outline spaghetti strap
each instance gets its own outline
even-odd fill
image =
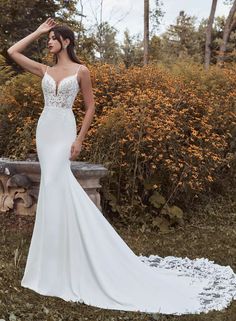
[[[79,80],[78,80],[80,83],[80,75],[78,78],[78,73],[82,65],[83,64],[79,65],[78,69],[77,70],[76,74],[77,80],[79,77]]]
[[[76,73],[78,74],[79,71],[82,65],[83,64],[79,65],[79,66]]]
[[[47,65],[46,69],[44,74],[48,72],[47,71],[49,66]]]

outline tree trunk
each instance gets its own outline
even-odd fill
[[[149,52],[149,0],[144,0],[144,65],[146,65],[148,64]]]
[[[234,17],[236,10],[236,0],[234,0],[233,4],[230,10],[228,17],[227,17],[223,33],[223,41],[220,47],[219,54],[217,60],[217,64],[222,64],[224,60],[224,56],[226,51],[228,41],[232,28],[234,24]]]
[[[217,0],[212,0],[212,3],[210,15],[208,21],[208,23],[206,33],[205,51],[205,68],[208,69],[210,64],[211,53],[212,37],[212,30],[214,19],[217,4]]]

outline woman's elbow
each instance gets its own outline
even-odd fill
[[[12,56],[14,53],[15,52],[14,49],[12,49],[11,47],[7,49],[7,52],[9,56]]]

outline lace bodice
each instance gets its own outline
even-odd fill
[[[45,73],[42,79],[42,87],[44,98],[45,103],[45,107],[53,107],[67,109],[72,109],[73,104],[79,90],[79,85],[77,79],[77,75],[79,70],[82,65],[79,65],[76,73],[72,75],[65,77],[57,84],[54,78],[47,72],[48,66]]]

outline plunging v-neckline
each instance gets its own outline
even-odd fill
[[[44,78],[46,73],[54,82],[55,84],[55,96],[58,96],[59,87],[60,85],[65,79],[76,76],[78,71],[72,75],[67,76],[63,78],[57,83],[55,79],[46,71],[45,70]]]

